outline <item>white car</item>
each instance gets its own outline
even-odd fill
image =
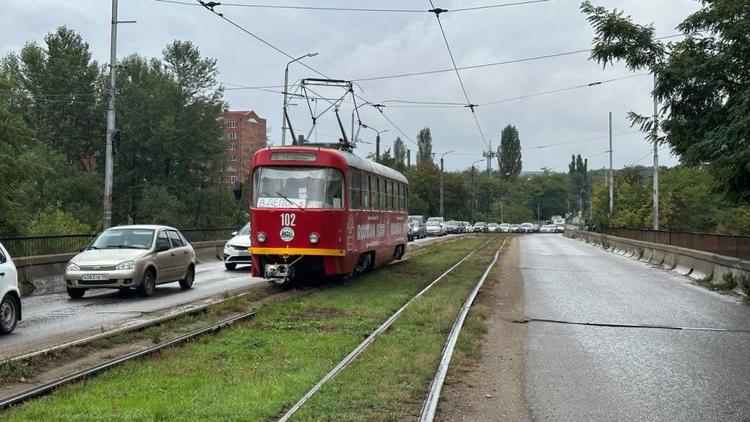
[[[238,264],[251,265],[251,261],[252,257],[249,251],[251,245],[250,230],[250,224],[248,223],[237,232],[233,232],[233,236],[225,245],[223,255],[226,270],[234,270]]]
[[[20,292],[18,286],[18,277],[16,268],[10,256],[5,248],[0,243],[0,298],[2,298],[0,302],[0,334],[10,334],[15,328],[22,315],[21,309]]]
[[[556,226],[553,224],[546,224],[548,225],[543,225],[540,230],[542,234],[543,233],[556,233],[557,231],[557,226]]]

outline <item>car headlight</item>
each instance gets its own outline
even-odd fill
[[[320,237],[317,233],[312,233],[311,235],[310,233],[309,239],[310,243],[315,244],[319,243]]]
[[[80,267],[76,264],[72,262],[71,262],[67,264],[66,270],[71,271],[80,271]]]
[[[135,265],[135,262],[131,260],[132,261],[126,261],[119,264],[114,268],[117,270],[129,270],[134,269]]]
[[[257,238],[258,242],[262,243],[266,242],[267,238],[265,233],[261,232],[260,232],[256,235],[256,240]]]
[[[226,254],[228,254],[231,248],[230,247],[228,243],[226,245],[225,243],[224,252]]]

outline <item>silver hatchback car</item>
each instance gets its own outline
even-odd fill
[[[65,273],[65,279],[67,292],[71,298],[81,298],[88,289],[108,288],[121,289],[135,288],[140,295],[146,297],[152,295],[156,285],[178,281],[183,290],[191,288],[195,277],[196,256],[192,247],[183,235],[175,228],[155,225],[133,225],[110,228],[104,231],[85,249],[68,262]]]

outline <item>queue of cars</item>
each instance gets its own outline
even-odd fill
[[[473,224],[467,221],[458,221],[454,220],[446,221],[441,217],[431,217],[426,220],[424,216],[418,215],[409,215],[409,241],[411,241],[429,236],[443,236],[447,234],[474,233],[562,233],[564,230],[565,219],[555,218],[549,222],[541,226],[537,224],[528,222],[520,224],[476,222]]]

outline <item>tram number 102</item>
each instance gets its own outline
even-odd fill
[[[295,223],[296,215],[291,213],[283,213],[279,216],[281,217],[281,222],[282,226],[295,226]]]

